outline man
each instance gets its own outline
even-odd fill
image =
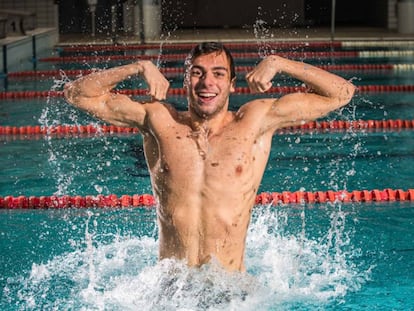
[[[200,266],[214,258],[228,271],[244,271],[245,240],[255,199],[270,153],[272,136],[276,129],[301,124],[326,115],[331,111],[347,104],[353,96],[354,86],[342,78],[307,64],[272,55],[262,60],[254,70],[247,74],[246,78],[252,92],[265,93],[272,85],[271,81],[276,74],[283,73],[304,82],[314,92],[289,94],[277,99],[256,99],[245,104],[237,112],[229,111],[229,96],[235,89],[235,76],[233,59],[227,49],[218,43],[202,43],[192,50],[185,63],[186,69],[184,83],[188,99],[188,111],[178,111],[172,106],[162,102],[166,97],[169,83],[150,61],[142,61],[90,74],[66,85],[65,94],[69,103],[92,114],[98,118],[118,126],[138,127],[143,136],[144,150],[154,192],[157,202],[157,213],[159,228],[159,257],[183,259],[190,266]],[[146,81],[152,98],[151,102],[137,102],[124,95],[110,92],[118,83],[135,75],[142,75]]]

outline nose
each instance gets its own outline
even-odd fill
[[[208,85],[212,85],[214,80],[214,76],[212,72],[205,72],[202,78],[203,84]]]

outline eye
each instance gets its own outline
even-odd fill
[[[190,73],[192,77],[201,77],[203,73],[202,72],[200,69],[194,68],[196,69],[191,69]]]
[[[223,71],[216,71],[212,73],[214,74],[214,76],[218,78],[224,77],[226,73]]]

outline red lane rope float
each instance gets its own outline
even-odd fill
[[[342,65],[320,65],[315,67],[330,71],[351,71],[374,70],[378,71],[383,70],[391,70],[410,71],[414,70],[414,64],[346,64]],[[89,69],[87,70],[56,70],[34,71],[30,71],[14,72],[8,73],[8,78],[44,77],[59,77],[63,75],[71,77],[82,76],[86,75],[94,71]],[[169,67],[167,68],[160,68],[160,71],[165,74],[183,74],[185,69],[181,67],[177,68]],[[246,73],[254,69],[254,66],[236,66],[235,69],[237,73]]]
[[[19,99],[36,98],[40,98],[59,97],[63,97],[64,94],[63,91],[35,91],[29,90],[27,91],[16,91],[0,92],[0,100],[5,99]]]
[[[313,51],[299,52],[295,51],[291,52],[281,52],[276,54],[286,58],[303,58],[308,59],[315,58],[313,59],[332,58],[373,58],[396,57],[412,57],[414,54],[414,50],[396,50],[392,51]],[[75,62],[102,62],[126,60],[137,60],[141,59],[152,60],[177,61],[182,61],[186,58],[187,54],[161,54],[148,55],[115,55],[105,56],[101,55],[87,56],[75,56],[53,57],[42,58],[38,61],[45,62],[56,62],[60,63]],[[232,54],[235,59],[256,59],[260,57],[259,53],[239,53],[237,52]]]
[[[36,98],[63,97],[63,91],[51,91],[16,91],[0,92],[0,99],[15,99]],[[363,85],[356,88],[361,93],[372,93],[395,92],[414,92],[414,85]],[[282,94],[296,92],[306,92],[307,88],[300,86],[276,86],[278,87],[273,87],[266,92],[266,94]],[[113,91],[122,94],[134,96],[143,96],[148,95],[148,91],[144,89],[125,89]],[[182,96],[186,95],[186,90],[183,88],[173,88],[168,90],[168,94],[174,96]],[[249,87],[240,87],[235,89],[234,95],[247,94],[251,94]]]
[[[189,50],[194,47],[195,44],[183,43],[164,43],[162,44],[129,44],[121,45],[123,44],[115,45],[90,45],[62,46],[58,46],[58,50],[64,52],[101,51],[119,51],[142,50],[160,49],[164,50]],[[226,47],[230,49],[257,49],[262,47],[279,48],[279,49],[286,48],[306,48],[310,47],[315,48],[322,48],[333,47],[338,48],[342,47],[342,42],[334,41],[336,42],[328,41],[292,41],[290,42],[269,42],[233,43],[231,42],[225,43]]]
[[[60,125],[47,127],[45,126],[0,126],[0,135],[29,136],[34,136],[47,135],[60,137],[73,136],[96,134],[134,134],[139,133],[139,129],[132,127],[122,127],[110,125],[96,125],[90,124],[88,125]],[[357,120],[349,121],[345,120],[323,121],[314,121],[306,123],[302,125],[281,129],[276,133],[283,134],[299,131],[319,131],[342,130],[391,130],[414,129],[414,120],[404,120],[398,119],[396,120]]]
[[[91,124],[87,125],[66,125],[48,126],[22,126],[18,127],[10,126],[0,126],[0,135],[41,135],[64,136],[73,136],[85,134],[95,134],[99,133],[104,134],[130,134],[139,133],[138,128],[128,127],[122,127],[110,125],[94,125]]]
[[[263,41],[247,42],[226,42],[225,45],[230,49],[256,49],[266,47],[266,48],[281,49],[308,48],[344,48],[367,47],[405,47],[414,45],[414,41],[410,40],[393,40],[371,41],[362,40],[352,41],[305,41],[291,41],[287,42],[283,41],[273,41],[261,40]],[[173,43],[165,42],[161,44],[107,44],[78,44],[74,46],[57,46],[57,50],[62,52],[109,51],[147,50],[155,49],[160,50],[189,50],[196,44],[192,43]]]
[[[406,40],[396,40],[370,41],[359,40],[355,41],[295,41],[291,41],[287,42],[283,41],[268,41],[254,42],[226,42],[225,45],[230,49],[255,49],[265,47],[284,49],[301,48],[323,48],[332,47],[336,48],[375,47],[388,47],[401,46],[405,47],[414,45],[414,41]],[[99,44],[95,45],[91,44],[78,44],[74,46],[65,46],[61,45],[57,47],[57,51],[70,52],[95,51],[117,51],[138,50],[161,49],[165,51],[169,49],[174,50],[189,50],[196,44],[192,43],[173,43],[165,42],[161,44],[110,44]]]
[[[65,196],[42,196],[38,197],[34,196],[0,196],[0,209],[39,209],[84,208],[107,207],[115,208],[124,207],[153,207],[157,204],[155,198],[149,194],[121,195],[111,194],[109,195]],[[405,191],[401,189],[386,189],[382,190],[374,189],[375,190],[333,191],[323,191],[307,192],[303,191],[289,192],[289,191],[266,193],[261,193],[256,196],[255,205],[267,205],[317,203],[329,203],[342,202],[346,203],[357,202],[384,202],[407,201],[414,202],[414,189],[409,189]]]
[[[76,62],[102,62],[109,61],[132,60],[157,60],[161,59],[165,61],[184,61],[188,54],[155,54],[153,55],[121,55],[99,56],[75,56],[53,57],[49,57],[38,59],[42,62],[57,62],[61,63]],[[331,57],[359,57],[359,52],[355,51],[333,51],[328,52],[322,51],[313,52],[282,52],[277,54],[287,58],[318,58],[316,59]],[[232,53],[233,58],[238,59],[256,59],[260,57],[259,53]]]

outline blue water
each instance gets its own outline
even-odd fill
[[[247,240],[246,261],[248,274],[228,274],[213,263],[200,269],[188,269],[183,262],[171,260],[157,262],[157,233],[154,209],[129,209],[0,210],[0,268],[1,310],[282,310],[413,310],[412,294],[414,287],[414,205],[409,202],[374,203],[256,206]],[[414,131],[410,130],[366,130],[276,134],[273,139],[273,146],[266,171],[259,192],[381,189],[408,189],[414,187]],[[9,136],[0,137],[0,195],[79,195],[152,193],[142,151],[142,139],[138,134],[105,136],[96,135],[76,138],[39,137],[32,139]],[[25,125],[87,124],[98,121],[66,104],[62,98],[39,99],[0,100],[0,125],[20,126]],[[347,107],[328,116],[326,120],[387,119],[414,119],[414,93],[358,93]],[[414,84],[412,72],[348,71],[338,73],[359,85],[376,84]],[[60,90],[66,78],[63,74],[61,79],[8,79],[7,90]],[[323,59],[310,61],[319,64],[360,63],[409,63],[413,59],[392,57],[387,59]],[[95,64],[62,64],[38,63],[38,69],[88,68]],[[249,95],[233,95],[231,101],[234,110],[254,96]],[[284,76],[274,80],[274,85],[294,85],[298,83]],[[185,96],[170,97],[180,110],[186,109]],[[130,88],[143,86],[140,78],[119,86]],[[182,87],[182,77],[178,76],[171,79],[172,87]],[[253,60],[240,60],[239,65],[254,64]],[[241,74],[238,86],[245,86]],[[162,65],[180,65],[176,61]],[[110,66],[109,61],[98,66]]]
[[[343,189],[375,189],[396,188],[407,189],[412,187],[414,168],[414,134],[409,130],[398,132],[359,133],[353,134],[331,133],[276,135],[273,139],[273,146],[264,178],[259,191],[294,191],[301,189],[308,191]],[[151,193],[150,181],[142,151],[142,141],[139,135],[123,136],[43,140],[30,141],[30,152],[28,152],[28,141],[17,140],[6,143],[6,148],[1,148],[2,168],[0,175],[0,195],[49,195],[53,193],[74,195],[103,194],[121,194]]]
[[[1,236],[0,248],[3,254],[1,261],[3,269],[0,279],[3,294],[0,306],[2,310],[143,310],[175,310],[181,308],[192,310],[205,310],[206,305],[222,310],[334,310],[338,309],[355,310],[367,309],[396,310],[408,310],[413,308],[412,293],[414,286],[414,258],[413,239],[414,209],[407,203],[381,204],[365,204],[302,206],[256,207],[247,241],[246,262],[249,274],[228,274],[213,264],[200,270],[186,268],[183,263],[167,260],[157,264],[155,213],[153,209],[58,210],[22,211],[17,210],[1,211],[0,224]]]

